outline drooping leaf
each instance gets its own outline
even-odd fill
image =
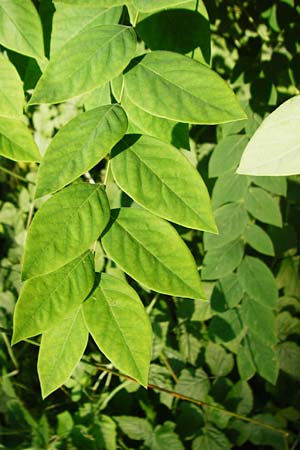
[[[271,239],[267,233],[260,227],[253,223],[248,225],[244,231],[243,235],[247,243],[256,250],[264,254],[274,256],[274,248],[273,243]]]
[[[19,53],[41,60],[44,58],[44,48],[42,27],[38,13],[31,0],[0,0],[0,44]]]
[[[46,151],[39,169],[37,181],[36,198],[56,191],[75,180],[81,175],[88,171],[100,161],[122,137],[125,133],[127,129],[127,118],[122,108],[118,105],[107,105],[88,111],[77,116],[59,131],[54,137]]]
[[[300,154],[299,129],[298,125],[300,116],[299,110],[300,100],[300,94],[286,101],[265,119],[252,138],[247,146],[243,155],[237,173],[253,175],[290,175],[300,173]]]
[[[88,340],[88,331],[84,319],[81,306],[71,312],[68,316],[61,320],[48,330],[42,336],[38,359],[38,373],[42,391],[43,399],[61,386],[68,380],[76,366],[79,362],[85,350]]]
[[[19,76],[17,71],[12,63],[0,52],[0,116],[9,118],[18,119],[22,117],[24,100],[24,95],[23,90],[22,83]]]
[[[248,141],[247,137],[244,135],[229,135],[220,141],[215,148],[209,161],[209,177],[216,177],[221,176],[229,172],[234,172],[240,160],[243,151]]]
[[[96,184],[79,183],[70,186],[55,195],[46,202],[42,206],[34,217],[27,236],[24,254],[22,275],[24,280],[40,275],[55,271],[88,249],[93,242],[99,237],[109,220],[110,212],[107,197],[100,185]]]
[[[263,222],[280,227],[282,226],[282,221],[280,209],[277,201],[268,193],[264,190],[260,188],[253,187],[249,189],[249,190],[245,200],[245,206],[252,216]]]
[[[274,312],[269,308],[257,302],[251,298],[246,295],[243,300],[240,310],[241,317],[243,324],[249,328],[253,334],[255,334],[262,340],[267,344],[274,345],[277,341],[275,325],[275,319]]]
[[[21,120],[12,118],[0,117],[0,154],[14,161],[23,161],[27,162],[40,160],[41,156],[37,147],[29,130]]]
[[[25,282],[16,306],[14,316],[14,324],[13,345],[21,340],[44,332],[56,323],[64,318],[73,308],[77,306],[86,298],[93,286],[94,280],[94,266],[91,252],[87,252],[56,271],[47,275],[35,277]]]
[[[99,348],[112,363],[122,372],[132,377],[137,380],[145,387],[147,387],[150,362],[152,341],[151,336],[151,325],[142,303],[136,292],[125,282],[119,279],[106,274],[101,274],[100,282],[97,288],[93,292],[91,296],[84,304],[84,315],[89,331]]]
[[[180,122],[210,124],[221,123],[243,119],[244,114],[233,93],[223,80],[207,66],[179,54],[165,51],[153,51],[143,56],[124,76],[124,80],[126,92],[132,102],[150,114]]]
[[[230,274],[240,263],[243,257],[244,251],[244,246],[241,240],[238,239],[230,242],[224,246],[208,251],[203,261],[204,266],[201,273],[203,279],[207,280],[211,280],[223,277]]]
[[[105,25],[88,28],[76,35],[57,51],[47,66],[34,91],[30,104],[49,103],[57,103],[90,91],[98,87],[103,85],[111,79],[117,76],[126,66],[134,55],[136,46],[136,39],[134,30],[129,27],[118,25]],[[68,82],[61,83],[61,79],[68,80]]]
[[[112,169],[115,180],[120,187],[137,202],[153,213],[186,227],[213,232],[217,232],[211,208],[209,196],[205,184],[197,171],[177,149],[168,144],[149,136],[127,135],[114,149],[112,153]]]
[[[126,90],[123,90],[122,101],[122,106],[125,110],[129,120],[130,132],[139,134],[143,134],[155,137],[165,142],[170,143],[176,147],[189,149],[188,124],[179,123],[166,119],[155,116],[146,112],[132,103],[128,96],[126,94]],[[116,82],[112,84],[115,86]]]
[[[155,216],[146,211],[133,208],[122,208],[118,210],[114,210],[113,221],[102,238],[102,242],[105,250],[108,254],[124,271],[144,285],[159,292],[184,297],[189,297],[198,299],[205,298],[194,260],[190,252],[173,227],[162,219]]]
[[[243,204],[241,203],[229,203],[218,208],[215,212],[215,218],[219,232],[219,234],[215,235],[208,233],[204,233],[204,240],[205,250],[210,250],[219,248],[236,239],[241,236],[247,224],[248,216]]]
[[[82,4],[59,2],[54,1],[56,3],[51,36],[51,57],[63,46],[71,39],[82,31],[95,26],[105,25],[118,24],[122,9],[120,6],[108,9],[95,1],[94,4],[89,5],[88,2],[82,2]]]
[[[245,291],[260,304],[267,307],[272,308],[276,307],[278,296],[276,283],[273,275],[269,268],[259,259],[250,256],[246,256],[243,261],[238,270],[238,274],[239,280]]]

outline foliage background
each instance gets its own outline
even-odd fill
[[[243,147],[240,142],[250,137],[266,115],[291,96],[300,93],[300,7],[291,0],[206,2],[211,21],[212,67],[232,84],[249,117],[247,122],[222,126],[193,126],[190,131],[190,159],[197,167],[209,188],[214,208],[221,210],[223,244],[216,250],[203,233],[181,229],[181,234],[191,248],[199,266],[210,302],[206,304],[153,294],[134,283],[150,314],[155,335],[150,384],[216,406],[196,405],[155,388],[143,389],[128,379],[110,374],[113,369],[90,341],[85,357],[66,386],[45,400],[41,400],[36,372],[37,342],[25,342],[11,348],[12,316],[15,302],[21,287],[20,264],[25,234],[33,208],[33,184],[37,167],[33,164],[16,164],[1,158],[0,237],[1,242],[0,309],[1,338],[0,343],[0,448],[20,449],[63,448],[112,449],[152,448],[197,449],[257,448],[296,449],[299,444],[300,402],[299,390],[300,342],[299,226],[300,192],[299,177],[262,178],[234,175]],[[253,351],[262,357],[255,362],[254,374],[248,359],[243,372],[239,351],[246,328],[234,320],[238,295],[230,295],[224,286],[235,269],[242,277],[240,265],[244,252],[250,257],[267,265],[275,277],[279,298],[273,315],[261,314],[257,329],[252,331],[258,340],[266,337],[259,331],[276,326],[277,341],[272,336],[265,346],[260,342]],[[45,148],[56,131],[79,112],[76,103],[67,102],[58,106],[43,106],[28,109],[28,117],[40,148]],[[36,68],[32,66],[21,74],[29,90]],[[94,179],[102,179],[106,163],[101,163],[92,173]],[[255,223],[264,232],[251,239],[248,226]],[[246,229],[242,220],[234,220],[245,206],[248,212]],[[49,1],[36,1],[36,6],[49,15]],[[279,375],[276,361],[271,365],[270,351],[279,356]],[[21,57],[10,51],[10,58],[22,67]],[[99,248],[97,262],[99,269],[105,264]],[[247,421],[221,410],[225,410],[252,419]],[[107,269],[119,276],[125,276],[113,266]],[[259,425],[255,420],[269,424],[270,429]],[[273,428],[288,431],[288,437]],[[233,234],[235,246],[229,245]],[[228,203],[231,209],[223,208]]]

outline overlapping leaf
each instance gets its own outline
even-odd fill
[[[185,3],[190,3],[190,0],[134,0],[134,3],[137,9],[144,12],[150,12],[161,9],[166,8],[170,8],[176,6],[184,6]]]
[[[24,254],[22,275],[25,280],[35,276],[42,275],[56,270],[84,252],[99,237],[109,220],[110,212],[107,198],[101,186],[97,184],[80,183],[72,185],[58,193],[44,203],[35,216],[31,225],[27,236]]]
[[[208,67],[180,54],[164,51],[153,51],[136,60],[136,64],[125,74],[124,78],[126,91],[132,102],[142,109],[151,114],[161,117],[181,122],[209,124],[223,123],[243,119],[245,116],[232,91],[220,77]]]
[[[37,12],[31,0],[0,0],[0,44],[19,53],[41,60],[44,58],[44,50],[42,26]]]
[[[90,91],[104,84],[111,79],[117,76],[127,65],[134,55],[136,46],[136,39],[134,30],[129,27],[118,25],[105,25],[88,28],[76,35],[57,51],[49,63],[38,83],[30,101],[31,104],[46,103],[57,103]],[[60,82],[63,78],[64,83]]]
[[[216,233],[217,229],[213,217],[209,196],[205,184],[197,171],[177,149],[168,144],[149,136],[128,135],[113,149],[112,168],[115,180],[121,188],[137,202],[153,213],[159,216],[184,226],[195,229],[208,231]]]
[[[16,306],[14,317],[14,327],[13,342],[14,344],[23,339],[42,333],[61,320],[75,307],[82,302],[89,293],[93,286],[94,280],[94,266],[91,252],[87,252],[56,271],[47,275],[35,277],[25,282]]]
[[[99,348],[114,365],[122,372],[134,378],[146,387],[148,383],[148,375],[151,356],[152,341],[151,336],[151,325],[142,303],[135,291],[124,281],[103,273],[98,287],[93,292],[91,296],[84,304],[84,315],[88,328]]]
[[[122,108],[117,105],[106,105],[81,114],[72,120],[56,134],[49,146],[45,154],[39,169],[37,181],[36,197],[42,196],[48,193],[55,192],[76,179],[81,175],[89,170],[100,161],[123,136],[127,129],[127,118]]]
[[[282,221],[281,214],[279,206],[278,201],[263,189],[254,187],[251,187],[245,199],[245,205],[247,209],[254,217],[263,222],[274,225],[279,227],[282,226]]]
[[[0,154],[14,161],[39,161],[41,157],[38,149],[29,130],[21,120],[12,118],[0,117]]]
[[[190,297],[198,299],[205,298],[201,286],[195,263],[190,252],[173,227],[163,220],[143,210],[131,208],[123,208],[114,211],[114,220],[102,238],[102,242],[105,250],[110,257],[126,272],[138,281],[148,287],[162,293],[185,297]]]
[[[0,121],[2,116],[9,118],[17,119],[22,117],[23,110],[24,98],[22,83],[19,76],[17,71],[14,66],[4,55],[0,53]]]
[[[57,389],[68,380],[83,354],[88,341],[88,334],[81,307],[74,310],[65,318],[54,324],[54,326],[43,334],[39,351],[38,362],[38,371],[43,397],[44,398]]]

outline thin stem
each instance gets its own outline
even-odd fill
[[[34,210],[34,201],[33,201],[30,206],[30,207],[27,220],[26,227],[25,226],[26,231],[28,230],[31,222]]]
[[[1,331],[1,335],[3,339],[7,349],[9,355],[16,369],[18,369],[19,368],[18,363],[14,355],[10,344],[7,338],[6,333],[2,332]]]
[[[195,399],[184,395],[177,392],[166,389],[153,384],[148,384],[148,388],[162,392],[166,393],[174,397],[203,407],[203,406],[220,411],[221,412],[237,419],[254,424],[281,434],[284,438],[288,437],[289,433],[284,430],[275,427],[271,425],[252,418],[247,417],[239,414],[222,408],[216,405],[212,405],[206,402]],[[99,370],[108,372],[120,378],[126,379],[134,382],[138,382],[136,380],[128,376],[107,368],[103,366],[97,364],[96,367]]]
[[[103,184],[106,186],[109,172],[110,168],[110,161],[109,159],[107,164],[105,176]]]
[[[3,172],[8,174],[26,183],[32,184],[36,185],[35,184],[33,181],[29,180],[24,177],[19,175],[8,169],[2,166],[0,166],[0,170]]]
[[[178,378],[170,364],[164,352],[163,351],[160,355],[160,357],[164,363],[171,376],[175,382],[176,383],[178,382]]]

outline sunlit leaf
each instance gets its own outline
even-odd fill
[[[40,161],[41,156],[37,147],[29,130],[21,120],[12,118],[0,117],[0,154],[14,161]]]

